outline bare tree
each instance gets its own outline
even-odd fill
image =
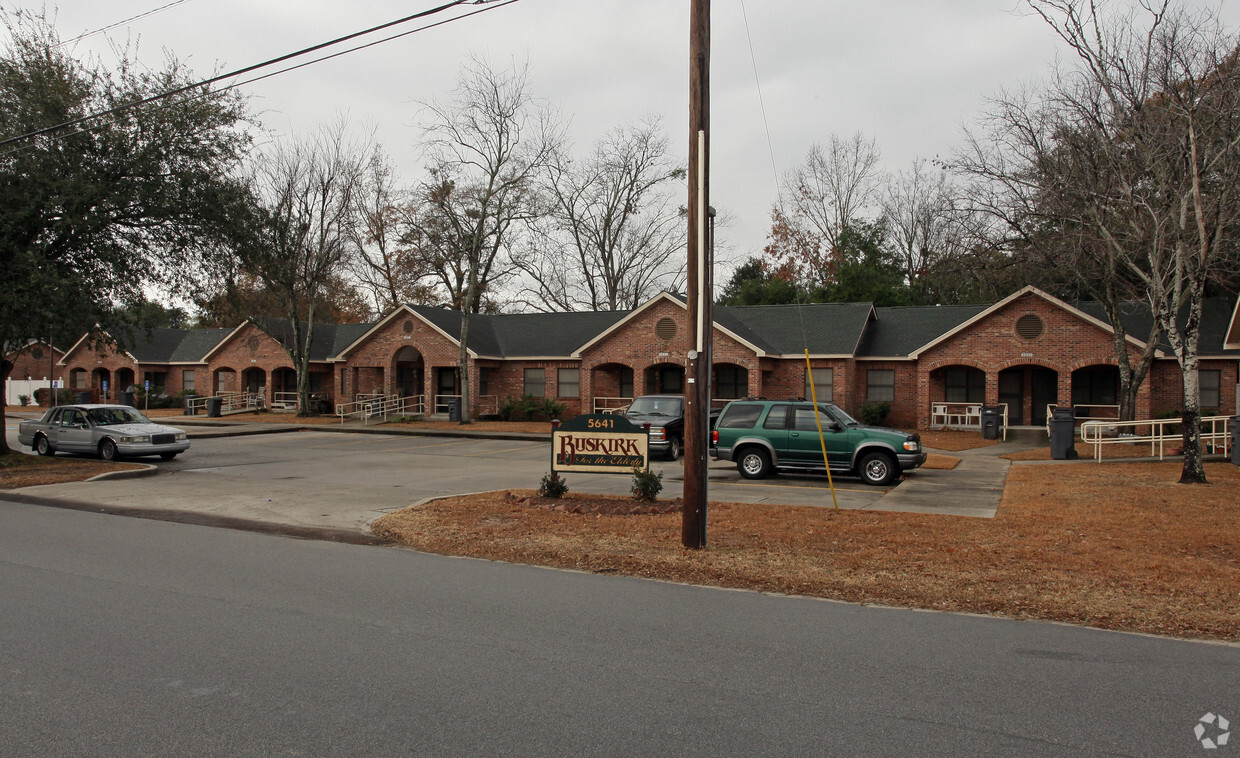
[[[617,128],[596,143],[588,159],[578,162],[560,152],[548,165],[546,189],[552,203],[550,215],[534,224],[535,235],[520,265],[528,280],[529,305],[542,310],[614,310],[632,308],[683,277],[685,232],[681,210],[665,189],[684,178],[685,170],[670,154],[670,144],[655,117]]]
[[[874,138],[866,139],[859,131],[848,140],[832,134],[827,147],[815,143],[808,153],[803,164],[789,173],[785,180],[785,194],[793,215],[820,235],[829,249],[837,248],[841,231],[872,203],[883,178],[880,167],[881,153]]]
[[[425,256],[413,245],[407,231],[413,206],[410,192],[398,186],[390,160],[382,151],[376,149],[366,167],[362,190],[359,194],[360,220],[354,241],[353,273],[372,298],[377,312],[386,312],[403,303],[434,304],[437,300],[433,287],[424,282],[432,273]]]
[[[929,303],[934,299],[932,273],[940,260],[959,251],[963,231],[958,222],[958,216],[944,169],[937,169],[925,159],[916,159],[908,171],[898,172],[887,184],[880,202],[889,238],[897,255],[908,284],[921,302]]]
[[[463,67],[456,90],[448,103],[424,102],[427,117],[423,125],[430,177],[419,193],[417,211],[410,216],[409,236],[462,315],[459,358],[462,404],[461,423],[469,423],[468,342],[470,315],[482,309],[485,296],[498,280],[513,271],[512,250],[525,223],[543,212],[537,180],[561,141],[561,129],[554,112],[531,95],[527,63],[501,72],[475,57]]]
[[[1198,348],[1205,286],[1233,250],[1240,207],[1235,196],[1240,179],[1240,71],[1236,59],[1236,38],[1226,34],[1214,14],[1185,12],[1166,1],[1111,15],[1105,3],[1082,0],[1027,0],[1028,5],[1072,48],[1078,65],[1058,75],[1043,96],[997,99],[994,114],[1003,159],[986,161],[986,151],[975,140],[963,166],[998,183],[995,207],[1014,198],[1020,202],[1007,205],[1012,227],[1033,244],[1042,244],[1072,270],[1081,271],[1108,311],[1116,331],[1116,350],[1126,394],[1135,392],[1117,303],[1129,290],[1147,302],[1157,322],[1136,370],[1143,371],[1162,331],[1173,348],[1183,375],[1184,463],[1180,482],[1204,482],[1199,435]]]
[[[359,197],[368,148],[348,143],[344,121],[329,127],[321,128],[314,136],[279,144],[256,160],[252,183],[256,204],[254,231],[251,243],[242,251],[243,265],[258,275],[278,302],[289,324],[287,333],[273,335],[288,349],[296,371],[299,415],[309,415],[309,364],[317,302],[332,279],[340,275],[359,230]]]

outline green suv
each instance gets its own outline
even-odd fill
[[[904,471],[920,467],[927,458],[918,435],[892,429],[863,425],[834,404],[818,403],[824,442],[820,441],[813,403],[801,400],[742,400],[730,403],[723,410],[712,434],[711,457],[716,460],[735,461],[741,476],[753,479],[766,477],[777,469],[823,471],[823,442],[832,474],[856,475],[869,484],[880,486],[890,484]]]

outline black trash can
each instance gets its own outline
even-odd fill
[[[1050,422],[1050,441],[1052,458],[1056,460],[1070,460],[1078,458],[1078,454],[1075,448],[1075,419],[1071,407],[1055,407]]]
[[[450,422],[459,422],[461,419],[461,402],[460,398],[453,398],[448,400],[448,414]]]
[[[216,397],[207,398],[206,407],[206,415],[209,417],[220,417],[222,414],[222,398]]]
[[[198,397],[195,395],[186,395],[184,398],[184,415],[188,416],[197,414],[197,407],[192,403]]]
[[[88,391],[76,393],[75,402],[79,404],[87,404],[92,402],[92,393]]]
[[[994,440],[1000,438],[1002,422],[1002,414],[1003,410],[1001,406],[983,406],[981,410],[981,415],[982,435],[983,439]]]
[[[135,393],[132,391],[122,391],[120,394],[120,404],[122,405],[135,406]]]
[[[1235,465],[1240,466],[1240,416],[1232,416],[1228,421],[1228,430],[1230,437],[1230,462]]]

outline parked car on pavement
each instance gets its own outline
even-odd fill
[[[621,414],[636,425],[650,424],[649,435],[649,451],[651,455],[660,454],[670,460],[677,460],[683,448],[685,415],[685,399],[683,395],[660,394],[638,396]],[[707,423],[712,426],[718,414],[717,410],[711,409]]]
[[[903,472],[921,466],[927,458],[918,434],[861,424],[833,403],[819,403],[817,420],[812,402],[800,400],[744,400],[731,402],[723,410],[713,431],[710,452],[712,459],[736,462],[741,476],[754,479],[766,477],[779,469],[815,471],[826,471],[823,461],[824,445],[832,474],[857,475],[868,484],[879,486],[890,484]],[[819,435],[819,419],[822,431],[821,442]]]
[[[51,408],[38,420],[20,422],[19,427],[19,442],[34,449],[40,455],[49,456],[59,451],[100,455],[104,460],[157,455],[164,460],[170,460],[191,446],[184,430],[155,423],[129,405],[79,404]]]

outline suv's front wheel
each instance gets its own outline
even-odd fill
[[[885,486],[894,481],[899,474],[899,467],[889,454],[879,452],[871,452],[864,455],[861,459],[858,466],[861,477],[867,484],[877,486]]]
[[[759,479],[768,476],[772,469],[770,457],[763,449],[755,447],[748,447],[743,450],[737,459],[737,468],[742,477],[752,479]]]

